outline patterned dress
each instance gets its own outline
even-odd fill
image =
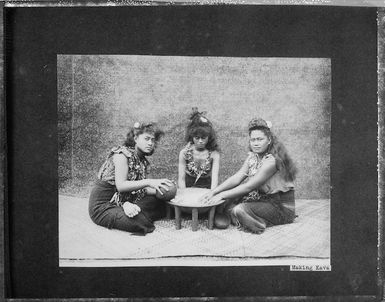
[[[285,180],[280,170],[276,170],[278,171],[272,176],[262,185],[249,193],[241,199],[241,203],[231,209],[231,217],[234,223],[246,230],[256,233],[260,233],[264,231],[267,226],[290,223],[294,221],[295,213],[294,185],[292,181]],[[274,156],[270,154],[266,154],[261,158],[256,154],[250,152],[247,159],[248,165],[248,178],[255,176],[263,165],[269,163],[276,163]]]
[[[147,170],[149,163],[145,158],[140,159],[134,149],[123,146],[119,146],[112,149],[103,165],[101,167],[98,174],[98,179],[105,181],[111,184],[111,185],[115,185],[115,166],[113,162],[113,154],[122,154],[126,156],[128,164],[128,169],[127,180],[133,181],[137,180],[141,180],[146,178]],[[116,192],[111,202],[113,202],[120,206],[127,201],[132,203],[136,203],[143,198],[146,194],[145,189],[140,189],[135,191],[120,193],[121,192]]]
[[[117,229],[137,234],[144,235],[151,232],[155,229],[153,222],[165,216],[165,204],[153,195],[147,195],[144,188],[138,190],[127,192],[119,192],[116,187],[115,178],[115,165],[113,159],[114,154],[122,154],[126,157],[128,167],[127,180],[134,181],[145,179],[149,163],[144,157],[140,158],[134,149],[122,146],[112,149],[99,171],[98,176],[89,198],[89,214],[92,221],[98,225],[112,229]],[[123,206],[126,201],[135,204],[140,208],[140,212],[133,217],[128,217],[125,212]]]

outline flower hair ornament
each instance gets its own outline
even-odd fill
[[[133,126],[133,128],[137,129],[141,129],[147,127],[153,126],[153,123],[145,123],[135,122]]]
[[[265,121],[264,119],[260,118],[254,118],[249,122],[248,129],[250,129],[260,127],[262,127],[270,129],[272,128],[272,122],[270,121]]]
[[[135,129],[140,129],[140,123],[139,122],[135,122],[133,126]]]

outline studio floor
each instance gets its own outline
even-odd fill
[[[270,227],[263,234],[259,235],[239,231],[234,225],[224,230],[217,229],[209,230],[207,226],[207,217],[201,217],[197,232],[191,231],[191,218],[185,217],[182,221],[182,229],[176,230],[174,219],[166,219],[155,222],[156,230],[145,236],[139,236],[117,230],[111,230],[95,225],[88,216],[88,199],[68,196],[59,195],[59,265],[71,267],[92,266],[229,266],[252,265],[304,265],[311,264],[326,265],[330,264],[330,200],[326,199],[318,200],[306,200],[302,199],[296,201],[296,212],[298,216],[293,224]]]

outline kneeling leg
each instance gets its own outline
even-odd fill
[[[279,206],[268,202],[263,202],[259,201],[255,202],[244,203],[240,204],[233,208],[232,212],[232,216],[242,225],[254,232],[263,232],[267,226],[284,224],[293,221],[287,219]]]

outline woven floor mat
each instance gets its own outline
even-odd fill
[[[182,219],[182,229],[176,230],[174,220],[163,220],[155,222],[156,230],[152,233],[145,236],[137,236],[117,230],[110,230],[96,225],[89,219],[87,199],[64,196],[59,197],[59,259],[139,259],[186,256],[185,257],[197,256],[232,258],[246,257],[297,257],[330,258],[330,200],[296,200],[296,208],[297,218],[293,224],[270,227],[263,234],[259,235],[243,232],[232,226],[224,230],[207,230],[207,220],[200,219],[197,232],[192,232],[190,219],[186,218]]]

